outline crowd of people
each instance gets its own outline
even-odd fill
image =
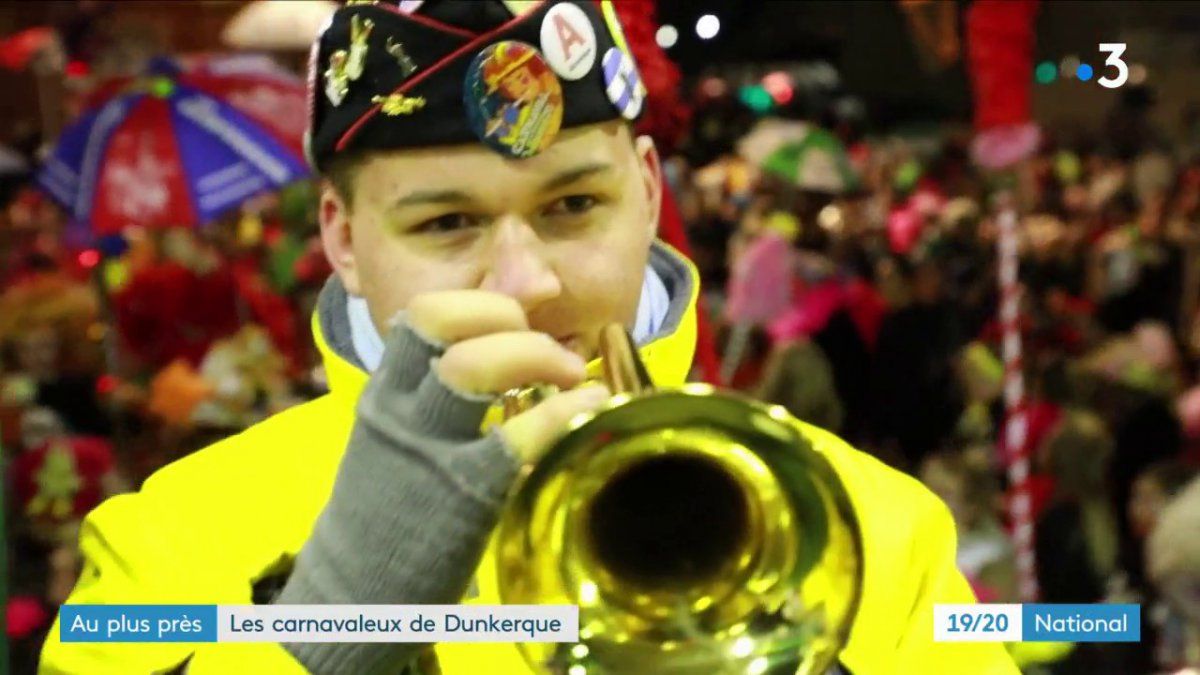
[[[918,477],[947,503],[958,525],[958,561],[981,601],[1020,602],[1006,468],[1019,455],[1029,461],[1038,589],[1041,601],[1062,603],[1137,602],[1144,606],[1143,643],[1132,647],[1092,645],[1024,657],[1027,669],[1053,660],[1053,672],[1158,672],[1196,663],[1196,605],[1163,589],[1200,569],[1194,534],[1200,526],[1200,387],[1196,376],[1200,358],[1200,159],[1186,143],[1171,143],[1148,123],[1145,92],[1134,92],[1114,109],[1102,134],[1044,129],[1039,151],[1007,173],[986,172],[971,161],[970,136],[946,131],[931,139],[862,139],[852,124],[760,124],[703,167],[678,165],[674,185],[705,284],[708,309],[720,323],[723,369],[735,386],[787,407],[797,417],[837,432],[883,461]],[[999,316],[999,213],[1010,206],[1017,211],[1019,317],[1006,327]],[[1002,341],[1020,336],[1023,394],[1013,410],[1006,407],[1005,387],[1017,386],[1002,362]],[[1017,411],[1027,419],[1025,442],[1007,442],[1004,420]],[[754,159],[764,140],[790,136],[827,140],[784,144],[764,159]]]
[[[3,344],[3,366],[0,370],[0,437],[4,448],[9,581],[8,632],[13,645],[14,672],[33,672],[44,634],[79,573],[78,528],[82,517],[106,497],[135,488],[157,468],[325,390],[318,358],[306,335],[316,295],[330,271],[315,234],[315,193],[311,184],[303,183],[248,204],[246,209],[204,230],[131,231],[96,242],[74,236],[62,212],[30,187],[18,188],[6,206],[0,232],[0,340]]]
[[[1197,607],[1173,602],[1166,587],[1200,570],[1196,540],[1166,530],[1200,526],[1196,476],[1200,458],[1200,157],[1151,133],[1141,118],[1124,109],[1110,121],[1121,133],[1074,137],[1045,131],[1040,151],[1014,171],[989,175],[971,162],[967,135],[951,131],[920,139],[868,135],[846,120],[764,121],[723,143],[695,134],[662,163],[702,278],[706,315],[716,339],[724,384],[783,405],[799,418],[837,432],[874,456],[919,478],[946,502],[958,526],[958,562],[982,601],[1020,601],[1006,505],[1006,415],[997,283],[998,210],[1012,203],[1019,215],[1022,365],[1028,435],[1020,450],[1031,461],[1038,586],[1046,602],[1140,601],[1145,609],[1141,645],[1080,647],[1025,661],[1058,672],[1153,672],[1197,662]],[[329,271],[316,236],[315,190],[304,185],[263,199],[205,230],[141,231],[80,245],[62,213],[28,187],[12,194],[0,224],[0,420],[5,462],[9,587],[8,628],[18,672],[31,672],[45,632],[78,573],[77,529],[83,516],[106,496],[136,488],[154,469],[324,390],[323,374],[306,334],[316,295]]]

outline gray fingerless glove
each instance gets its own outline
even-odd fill
[[[481,437],[479,428],[493,397],[466,396],[450,390],[439,379],[431,366],[442,350],[402,322],[391,331],[380,367],[370,380],[358,404],[355,425],[330,498],[298,556],[294,569],[274,604],[452,604],[460,601],[477,567],[518,467],[497,431]],[[310,671],[317,674],[399,672],[424,645],[412,643],[289,643],[284,646]]]

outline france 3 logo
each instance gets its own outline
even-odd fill
[[[1115,89],[1121,87],[1127,83],[1138,84],[1146,78],[1145,67],[1139,64],[1129,65],[1124,58],[1127,47],[1127,43],[1099,43],[1098,48],[1099,52],[1108,55],[1103,65],[1103,76],[1096,80],[1097,84],[1109,89]],[[1070,56],[1062,60],[1061,65],[1050,61],[1041,62],[1035,69],[1035,78],[1039,84],[1051,84],[1060,74],[1063,79],[1074,77],[1083,82],[1090,82],[1097,74],[1092,65],[1080,61],[1078,57]]]

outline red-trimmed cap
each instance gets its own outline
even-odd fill
[[[310,125],[308,147],[311,162],[320,170],[337,154],[357,151],[414,148],[483,142],[468,116],[468,104],[477,104],[467,83],[474,59],[497,42],[516,41],[534,46],[561,77],[562,129],[621,118],[622,112],[610,98],[613,87],[605,77],[602,58],[616,43],[598,3],[591,0],[549,0],[524,4],[491,0],[426,0],[412,13],[403,12],[395,2],[355,3],[340,8],[318,40],[310,64]],[[628,86],[641,87],[634,78]]]

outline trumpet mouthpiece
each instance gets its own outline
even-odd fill
[[[638,394],[653,388],[653,384],[644,365],[639,356],[634,341],[626,329],[620,323],[614,323],[605,327],[600,334],[599,350],[602,361],[604,380],[612,394]]]

